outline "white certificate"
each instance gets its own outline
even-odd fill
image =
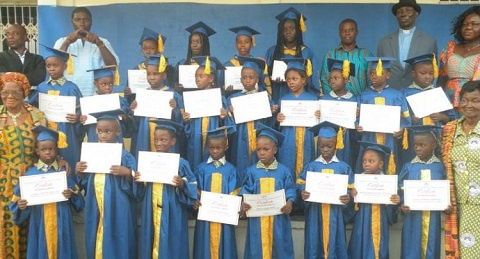
[[[185,112],[189,113],[191,119],[196,118],[214,116],[220,115],[220,111],[222,107],[222,99],[221,92],[220,88],[215,88],[213,89],[201,90],[184,92],[183,95],[184,100]]]
[[[128,87],[131,88],[132,93],[137,93],[138,88],[139,89],[145,89],[150,87],[150,84],[148,83],[146,70],[141,70],[137,69],[139,70],[128,70]]]
[[[285,81],[285,73],[287,69],[287,65],[284,61],[278,60],[274,60],[273,63],[272,74],[271,79],[275,81],[279,77],[281,81]]]
[[[285,100],[281,100],[281,112],[286,118],[279,124],[282,126],[292,126],[311,127],[317,124],[318,120],[314,113],[319,109],[319,101],[307,101]]]
[[[400,129],[401,106],[378,105],[368,104],[361,104],[360,111],[360,118],[359,125],[363,127],[363,131],[368,132],[391,133],[401,130]]]
[[[198,220],[221,223],[225,224],[234,225],[238,225],[239,214],[237,213],[240,211],[241,203],[241,197],[237,196],[201,191],[201,205],[198,212]]]
[[[231,99],[231,103],[234,109],[234,116],[236,124],[270,117],[272,116],[271,112],[269,99],[268,95],[266,91],[261,92],[237,97]]]
[[[19,181],[21,191],[20,195],[22,199],[26,200],[28,206],[43,204],[54,203],[67,200],[63,194],[63,191],[67,189],[66,171],[61,172],[49,173],[27,176],[20,176]]]
[[[138,89],[136,96],[137,106],[134,111],[134,115],[137,116],[150,117],[166,119],[171,119],[172,113],[172,108],[169,104],[170,100],[174,98],[174,92],[168,91],[158,91],[154,90]]]
[[[197,65],[179,65],[179,84],[183,85],[184,88],[194,89],[198,88],[196,84],[195,75],[195,73],[199,66]]]
[[[252,207],[246,213],[247,217],[253,217],[272,216],[282,214],[281,209],[286,203],[284,189],[283,189],[267,194],[243,194],[244,202],[250,205]]]
[[[84,142],[82,144],[80,161],[87,162],[87,167],[85,172],[92,173],[110,173],[111,166],[116,165],[121,165],[122,151],[122,143],[94,143]]]
[[[120,103],[120,99],[118,92],[113,94],[97,95],[85,97],[80,98],[80,102],[82,114],[87,116],[87,120],[84,125],[93,124],[97,122],[96,118],[88,114],[99,112],[110,111],[117,110],[121,108]]]
[[[244,88],[241,82],[241,71],[243,67],[244,66],[237,66],[239,67],[231,66],[227,66],[225,72],[224,81],[225,79],[225,87],[227,87],[231,85],[233,86],[233,90],[243,90]]]
[[[410,207],[410,210],[427,211],[442,211],[448,208],[448,206],[450,203],[450,184],[448,180],[404,180],[404,204]]]
[[[391,196],[397,193],[397,175],[387,175],[365,174],[355,174],[355,187],[357,194],[354,200],[357,203],[384,204],[393,204],[390,200]]]
[[[66,118],[67,114],[76,114],[76,96],[68,96],[50,95],[42,93],[39,93],[39,108],[45,115],[48,120],[55,122],[68,122]]]
[[[145,151],[139,151],[138,164],[138,170],[140,173],[140,181],[145,182],[155,182],[159,183],[172,184],[174,176],[178,175],[180,155],[175,153],[149,152]]]
[[[431,114],[453,109],[452,105],[442,88],[438,87],[431,90],[423,91],[413,95],[406,97],[407,100],[412,110],[416,117],[421,118],[431,115]]]
[[[320,111],[321,113],[320,122],[327,121],[333,123],[342,127],[351,129],[355,129],[355,125],[357,109],[357,103],[355,102],[338,101],[324,100],[320,100]]]
[[[336,204],[343,205],[340,200],[340,196],[347,194],[348,182],[348,175],[332,174],[313,172],[307,171],[305,190],[310,193],[310,197],[306,201],[329,204]]]

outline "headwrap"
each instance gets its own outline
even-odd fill
[[[8,72],[0,78],[0,91],[3,90],[3,89],[6,84],[6,83],[11,82],[15,83],[21,87],[23,91],[24,95],[24,97],[28,97],[31,91],[31,87],[28,79],[24,74],[15,72]]]

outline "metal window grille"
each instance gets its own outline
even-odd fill
[[[479,0],[439,0],[439,3],[442,4],[479,4],[480,2]]]
[[[37,6],[0,6],[0,16],[1,20],[0,25],[0,52],[8,49],[5,31],[8,26],[16,23],[21,25],[26,28],[28,40],[27,47],[31,53],[38,53],[38,27],[37,18],[38,10]]]

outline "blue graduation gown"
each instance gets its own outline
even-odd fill
[[[10,210],[13,214],[15,224],[19,225],[28,220],[29,222],[27,252],[27,258],[32,259],[44,259],[53,258],[54,255],[48,255],[49,247],[55,254],[56,258],[64,258],[77,259],[77,253],[74,230],[71,212],[71,207],[76,211],[81,211],[84,206],[84,199],[73,179],[67,176],[67,186],[73,192],[69,200],[56,203],[29,206],[23,211],[18,208],[18,201],[20,198],[20,184],[15,187],[13,199],[9,206]],[[46,173],[39,169],[33,166],[24,174],[27,176],[51,173],[56,171],[51,167]],[[52,229],[48,228],[51,225]]]
[[[237,251],[235,233],[235,227],[232,225],[216,223],[205,221],[197,220],[195,226],[194,243],[193,256],[198,259],[203,258],[208,259],[212,258],[212,252],[215,248],[219,259],[237,259]],[[225,194],[236,195],[240,191],[236,188],[240,185],[237,176],[237,172],[234,166],[229,162],[217,168],[211,163],[202,162],[195,171],[195,174],[200,192],[202,191],[215,192],[219,192]],[[212,236],[210,232],[210,228],[212,224],[220,226],[220,236]]]
[[[134,199],[133,188],[135,184],[132,176],[117,176],[110,174],[100,174],[86,173],[84,178],[79,178],[80,185],[86,190],[85,197],[86,202],[85,211],[85,234],[86,252],[87,258],[91,259],[96,258],[97,253],[101,258],[123,258],[128,259],[133,258],[137,258],[137,231],[136,200]],[[122,153],[121,165],[132,170],[136,170],[136,162],[133,156],[124,149]]]
[[[347,258],[346,232],[343,212],[347,206],[341,205],[337,205],[323,204],[311,202],[305,202],[305,235],[304,258],[332,258]],[[298,195],[300,196],[301,191],[305,189],[305,184],[307,171],[318,173],[330,173],[348,175],[349,179],[349,184],[353,184],[353,173],[350,166],[346,163],[342,161],[325,164],[318,161],[312,161],[305,166],[297,181],[297,187]],[[328,235],[324,238],[324,231]],[[325,219],[323,215],[327,216]]]
[[[264,258],[262,254],[270,254],[272,259],[279,259],[294,258],[294,254],[290,216],[287,214],[279,214],[281,215],[262,217],[254,217],[248,218],[248,223],[245,246],[244,257],[246,259]],[[246,178],[243,184],[240,195],[247,194],[254,194],[269,193],[283,189],[285,190],[285,199],[293,202],[296,198],[295,187],[294,183],[288,168],[279,163],[277,169],[273,170],[267,170],[259,167],[255,164],[247,168]],[[262,239],[262,237],[272,236],[271,243],[269,238]]]
[[[411,211],[408,213],[404,214],[403,221],[401,258],[409,259],[436,258],[440,258],[441,250],[441,217],[442,211],[431,211],[424,216],[423,211]],[[442,180],[446,179],[446,170],[443,163],[438,161],[430,164],[420,163],[406,163],[399,175],[399,181],[400,195],[403,203],[403,180],[422,180],[422,171],[427,170],[430,172],[430,177],[427,176],[425,180]],[[425,231],[428,235],[428,240],[426,244],[426,255],[424,258],[422,255],[424,247],[422,247],[422,232]],[[430,224],[423,226],[424,219]]]
[[[292,175],[292,179],[296,180],[298,176],[301,172],[305,164],[315,159],[315,151],[314,134],[306,127],[280,126],[280,130],[285,136],[283,143],[278,152],[278,161],[287,167]],[[290,92],[281,98],[279,104],[280,105],[282,100],[311,100],[315,101],[319,99],[314,95],[307,92],[303,92],[297,97]],[[299,157],[299,150],[302,149],[303,155],[303,161],[300,161],[301,167],[297,169],[297,157]],[[297,131],[304,131],[303,140],[297,139],[296,135]]]
[[[161,259],[173,258],[178,259],[187,259],[189,258],[187,205],[192,205],[197,198],[197,183],[194,175],[185,159],[180,158],[180,162],[178,175],[184,179],[184,187],[183,192],[178,188],[168,184],[154,183],[138,183],[135,188],[135,196],[142,201],[141,218],[139,258],[144,259],[148,258]]]

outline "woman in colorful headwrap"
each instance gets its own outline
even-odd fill
[[[36,138],[32,130],[36,125],[47,125],[43,112],[23,101],[26,96],[29,96],[30,90],[30,85],[26,75],[19,73],[7,73],[0,80],[0,94],[4,105],[0,105],[0,214],[0,258],[23,258],[26,256],[27,234],[27,229],[25,224],[18,226],[14,225],[12,213],[9,211],[8,206],[13,195],[13,191],[18,182],[18,178],[24,174],[28,168],[34,164]]]

